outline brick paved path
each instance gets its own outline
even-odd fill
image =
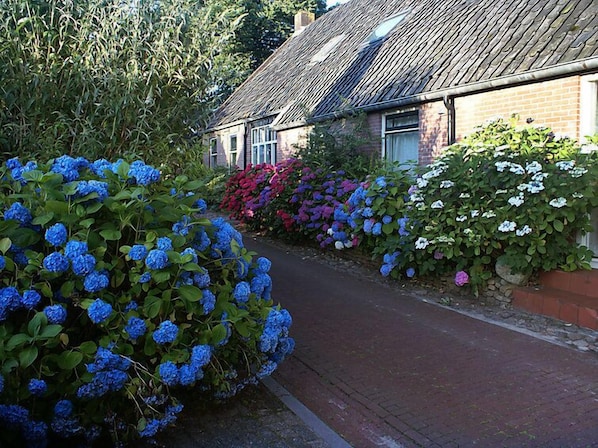
[[[274,378],[355,447],[557,447],[561,448],[598,447],[598,357],[564,348],[416,300],[407,291],[395,290],[309,260],[304,260],[290,252],[246,238],[246,246],[273,260],[274,298],[291,312],[294,319],[292,333],[297,343],[294,356],[281,365]]]

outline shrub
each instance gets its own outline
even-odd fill
[[[197,184],[181,177],[160,183],[160,172],[140,161],[110,163],[63,156],[47,164],[25,163],[12,159],[0,170],[3,219],[0,223],[0,321],[0,445],[43,446],[46,440],[69,440],[90,446],[103,430],[115,440],[150,438],[175,420],[182,407],[176,398],[190,386],[216,397],[228,397],[257,378],[270,374],[293,348],[293,340],[287,336],[291,320],[287,311],[274,306],[271,297],[270,261],[260,257],[256,262],[243,246],[241,235],[222,218],[211,220],[200,217],[206,203],[193,193]]]

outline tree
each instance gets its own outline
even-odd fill
[[[232,86],[241,82],[247,71],[246,57],[228,52],[239,18],[237,11],[193,0],[133,0],[126,2],[119,0],[3,0],[0,4],[0,145],[5,158],[19,154],[44,159],[66,153],[95,158],[100,156],[111,158],[125,154],[141,154],[150,162],[180,159],[189,149],[195,126],[205,120],[227,90],[220,86]]]

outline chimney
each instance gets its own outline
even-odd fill
[[[304,11],[300,11],[294,15],[294,35],[296,35],[303,31],[305,28],[315,20],[315,14],[310,12]]]

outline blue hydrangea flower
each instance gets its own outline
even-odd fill
[[[258,268],[259,272],[264,273],[270,272],[269,271],[271,267],[271,261],[267,258],[263,257],[259,257],[257,261]]]
[[[65,256],[70,260],[72,260],[78,256],[87,254],[88,250],[87,242],[84,242],[73,240],[67,242],[65,249]]]
[[[19,182],[23,185],[26,185],[27,182],[24,177],[23,174],[30,171],[37,169],[37,163],[32,161],[29,162],[23,167],[17,159],[17,166],[10,168],[7,162],[7,166],[11,171],[11,176],[14,180]]]
[[[146,247],[144,245],[140,244],[135,244],[137,245],[132,246],[128,254],[131,259],[137,261],[143,260],[147,255],[148,251]]]
[[[131,339],[135,340],[143,336],[147,329],[146,323],[143,319],[136,317],[130,317],[126,326],[125,325],[125,330],[128,334]]]
[[[69,261],[65,256],[58,252],[54,252],[46,256],[43,260],[43,267],[47,270],[51,272],[60,273],[67,271],[69,267]]]
[[[19,222],[23,226],[30,224],[32,220],[32,216],[30,210],[24,206],[19,202],[14,202],[10,207],[4,214],[4,220],[15,220]]]
[[[376,236],[377,236],[381,235],[382,231],[382,223],[378,222],[377,222],[373,225],[372,230],[372,234]]]
[[[79,255],[72,259],[72,271],[78,276],[84,276],[94,271],[96,263],[96,260],[94,256],[90,254],[85,254],[83,255]]]
[[[54,246],[61,246],[66,242],[67,238],[67,230],[63,223],[56,223],[47,229],[45,233],[45,238],[47,242]]]
[[[415,276],[415,269],[411,267],[406,270],[406,276],[409,278],[411,278]]]
[[[102,371],[115,369],[125,371],[132,365],[130,360],[120,355],[111,352],[110,348],[98,347],[93,363],[86,365],[88,372],[95,373]]]
[[[203,289],[202,292],[202,298],[200,299],[200,303],[203,307],[203,310],[204,314],[208,314],[213,311],[215,307],[216,299],[215,295],[209,290],[207,289]]]
[[[91,383],[83,384],[77,391],[77,396],[80,398],[98,398],[110,391],[117,391],[123,388],[128,378],[127,372],[117,369],[113,369],[111,370],[98,371],[94,376]]]
[[[105,288],[109,285],[109,277],[105,272],[93,271],[86,276],[84,280],[84,287],[85,291],[90,292],[97,292]]]
[[[72,413],[74,409],[73,403],[69,400],[64,399],[57,402],[54,408],[54,413],[56,416],[65,418],[71,416]]]
[[[277,367],[277,363],[273,361],[269,360],[261,366],[260,370],[256,373],[256,375],[258,379],[262,379],[266,377],[271,375],[276,369]]]
[[[0,255],[0,271],[4,269],[6,266],[6,261],[4,257],[5,256]]]
[[[148,254],[145,260],[145,264],[149,269],[156,270],[164,268],[168,265],[168,257],[167,253],[162,250],[158,249],[152,249]]]
[[[29,420],[22,423],[22,431],[23,437],[27,443],[27,447],[39,447],[47,445],[48,427],[46,422],[40,421]]]
[[[170,386],[175,386],[179,381],[179,371],[177,367],[172,361],[167,361],[159,365],[158,371],[159,369],[159,374],[161,378],[164,383]]]
[[[157,247],[159,250],[166,251],[172,251],[173,249],[172,241],[170,238],[166,237],[159,237],[157,241]]]
[[[237,302],[241,303],[245,303],[249,300],[249,296],[251,292],[249,283],[244,281],[239,283],[235,287],[233,292],[233,296]]]
[[[181,366],[178,373],[179,378],[178,379],[179,383],[184,386],[189,386],[193,384],[197,379],[197,372],[192,365],[185,364]]]
[[[193,347],[192,349],[190,361],[191,365],[197,368],[202,368],[208,364],[210,360],[212,354],[212,350],[210,346],[205,344],[203,345],[198,345]]]
[[[42,396],[46,392],[48,387],[45,381],[40,379],[31,379],[28,385],[28,389],[31,394],[38,397]]]
[[[198,209],[199,213],[204,213],[207,209],[207,204],[205,200],[203,199],[198,199],[193,205],[193,207]]]
[[[192,227],[190,223],[191,223],[189,216],[185,215],[184,215],[180,221],[176,223],[172,226],[172,230],[175,234],[184,236],[188,235],[191,228]]]
[[[97,194],[97,201],[102,202],[107,198],[109,194],[108,189],[108,183],[95,180],[91,180],[87,181],[81,181],[77,184],[76,197],[84,197],[93,193]]]
[[[71,182],[79,178],[79,171],[89,166],[89,162],[88,162],[83,158],[79,158],[75,159],[68,155],[64,155],[54,160],[54,161],[50,169],[51,171],[56,173],[61,174],[66,182]]]
[[[9,286],[10,287],[0,288],[0,309],[8,310],[9,311],[13,311],[19,308],[21,304],[22,299],[18,291],[15,287]]]
[[[209,274],[206,270],[206,272],[195,273],[193,276],[193,282],[197,287],[202,288],[200,289],[207,288],[211,283],[211,279]]]
[[[99,159],[90,164],[89,169],[100,178],[106,178],[106,171],[112,171],[112,164],[108,160],[104,159]]]
[[[189,247],[185,249],[180,253],[181,256],[192,255],[192,257],[191,262],[196,263],[198,263],[198,257],[196,252],[194,248]]]
[[[146,272],[142,274],[139,279],[139,283],[148,283],[151,279],[151,274],[148,272]]]
[[[380,272],[382,276],[387,277],[389,276],[392,271],[395,265],[386,263],[380,267]]]
[[[112,313],[113,309],[111,305],[98,298],[89,306],[87,312],[89,317],[93,323],[98,324],[103,322],[109,318]]]
[[[0,374],[0,395],[3,392],[4,388],[4,382],[5,382],[4,378],[2,374]]]
[[[31,310],[37,306],[41,299],[41,295],[37,291],[33,290],[26,290],[21,298],[21,305],[26,309]]]
[[[170,321],[163,321],[159,326],[154,332],[152,336],[153,339],[156,343],[161,344],[171,343],[175,341],[178,334],[179,329],[175,324]]]
[[[45,307],[43,311],[46,315],[49,323],[52,324],[61,324],[65,322],[67,315],[67,310],[63,306],[59,305],[52,305]]]
[[[145,438],[150,438],[155,436],[161,428],[161,424],[160,420],[156,419],[150,419],[148,420],[147,420],[145,428],[140,431],[139,432],[140,437]]]
[[[134,178],[137,184],[146,186],[152,183],[159,181],[160,177],[160,172],[156,169],[148,165],[141,161],[134,161],[130,166],[128,173],[128,176]]]
[[[8,405],[0,404],[0,421],[9,429],[16,429],[22,427],[22,423],[29,420],[29,411],[22,406],[18,405]]]
[[[133,301],[130,301],[126,306],[124,310],[126,312],[133,310],[137,310],[138,309],[138,305],[137,302]]]

